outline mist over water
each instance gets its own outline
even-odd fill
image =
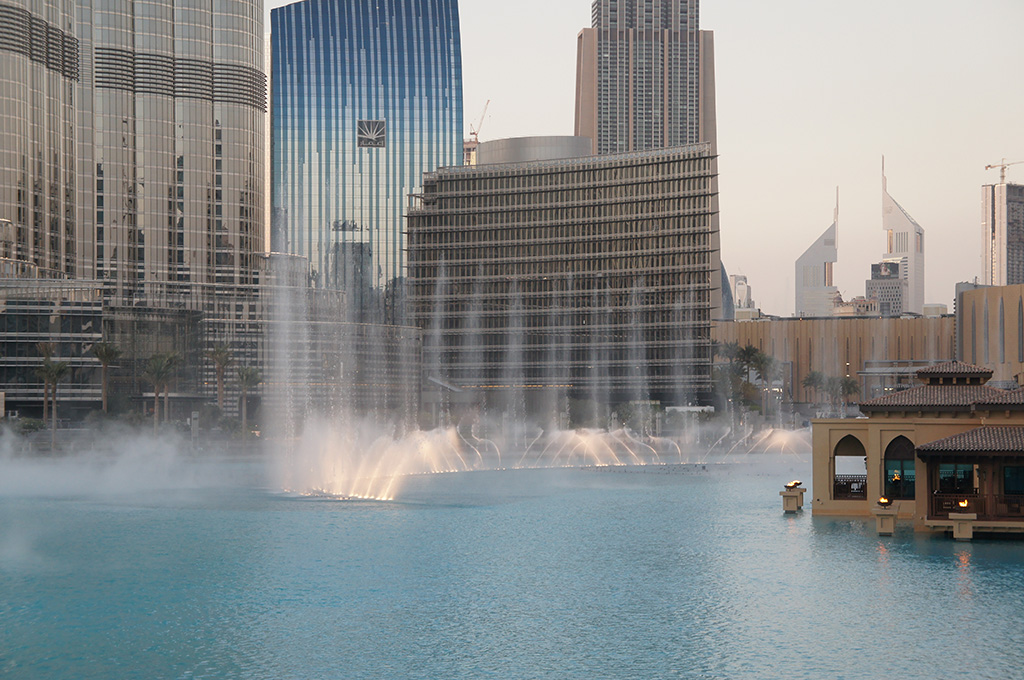
[[[22,437],[8,432],[0,435],[0,497],[79,497],[112,498],[227,486],[255,482],[263,476],[257,471],[248,471],[244,482],[239,479],[238,471],[218,464],[223,459],[215,452],[192,451],[191,441],[176,433],[166,432],[154,437],[149,430],[106,426],[95,439],[64,443],[56,453],[31,451]],[[260,461],[259,455],[251,455],[252,460]]]

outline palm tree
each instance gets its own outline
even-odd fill
[[[51,414],[52,421],[51,424],[52,429],[51,436],[51,450],[56,449],[57,411],[57,386],[70,372],[70,365],[66,362],[54,362],[47,357],[44,362],[41,373],[46,383],[52,385],[53,394]]]
[[[728,342],[724,343],[713,343],[713,348],[714,356],[720,356],[726,359],[729,364],[731,364],[735,361],[740,350],[738,343],[734,342]]]
[[[49,380],[49,369],[47,365],[51,360],[56,351],[56,343],[45,341],[36,343],[37,350],[43,358],[42,365],[36,369],[36,374],[44,381],[43,406],[43,414],[42,419],[44,423],[48,420],[48,405],[50,381]]]
[[[223,411],[224,405],[224,392],[225,376],[226,370],[234,360],[228,345],[220,344],[205,353],[205,356],[213,362],[216,370],[217,386],[217,400],[218,408]]]
[[[104,413],[108,413],[108,370],[111,364],[118,360],[121,354],[121,350],[115,345],[109,342],[99,342],[92,346],[91,351],[101,364],[102,400],[102,409]]]
[[[258,386],[262,378],[259,370],[253,367],[239,367],[237,372],[239,384],[241,391],[242,431],[244,435],[248,435],[247,418],[247,399],[249,390]]]
[[[746,381],[750,383],[750,373],[756,364],[758,355],[761,354],[760,350],[752,345],[747,345],[738,349],[736,353],[736,360],[744,370],[746,377]]]
[[[860,391],[860,382],[855,378],[848,376],[841,379],[839,388],[843,398],[844,404],[848,404],[850,397],[859,393]]]
[[[762,400],[762,410],[764,415],[767,416],[769,402],[767,396],[771,389],[778,372],[778,363],[773,357],[762,352],[758,352],[755,358],[754,365],[761,388]]]
[[[818,392],[825,386],[825,375],[819,371],[811,370],[804,378],[801,383],[804,388],[813,391],[816,403],[818,398]]]
[[[173,370],[173,366],[168,354],[155,354],[148,360],[142,375],[143,379],[151,383],[154,389],[154,404],[153,423],[154,435],[158,432],[160,396],[161,391],[166,385]]]
[[[164,422],[169,422],[170,418],[169,399],[170,383],[176,379],[176,374],[181,362],[181,355],[176,352],[169,352],[164,355],[165,361],[167,363],[168,373],[167,379],[164,385]]]

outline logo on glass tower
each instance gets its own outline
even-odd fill
[[[364,147],[371,148],[384,148],[386,145],[386,122],[383,120],[359,120],[357,123],[357,145],[360,149]]]

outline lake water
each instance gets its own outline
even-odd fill
[[[747,458],[707,467],[529,470],[432,475],[412,478],[394,502],[358,502],[294,496],[272,488],[260,462],[214,460],[118,466],[0,460],[0,678],[871,678],[1017,678],[1024,676],[1024,543],[923,538],[903,526],[891,539],[875,536],[873,524],[783,514],[778,490],[792,477],[810,478],[809,466],[796,456],[774,460]]]

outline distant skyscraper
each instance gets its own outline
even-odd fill
[[[203,3],[162,0],[149,1],[79,0],[78,36],[84,57],[79,90],[79,175],[78,208],[90,244],[82,254],[85,265],[116,294],[135,299],[150,284],[248,284],[264,250],[264,117],[266,109],[266,80],[263,61],[263,10],[260,2]]]
[[[345,290],[351,319],[401,321],[406,258],[404,214],[408,195],[417,191],[423,172],[462,163],[463,117],[460,35],[457,0],[306,0],[272,10],[272,152],[273,250],[308,257],[316,286]]]
[[[837,199],[833,222],[805,252],[796,262],[795,271],[795,316],[814,317],[833,315],[833,306],[839,293],[833,282],[833,264],[837,261],[838,251],[837,245],[839,209],[837,189]]]
[[[906,292],[902,313],[922,314],[924,302],[924,230],[888,193],[883,161],[882,188],[882,222],[887,238],[887,249],[882,260],[900,262],[900,276],[906,283]]]
[[[594,0],[592,8],[593,25],[579,34],[578,43],[575,135],[593,138],[594,152],[599,154],[648,149],[708,141],[716,151],[713,33],[699,30],[699,0],[646,0],[642,2],[611,0]]]
[[[1024,185],[1002,183],[982,186],[983,272],[983,283],[998,286],[1024,284]]]
[[[75,33],[75,3],[57,0],[15,0],[0,4],[0,221],[9,220],[10,226],[4,240],[9,242],[5,251],[10,257],[49,271],[51,275],[75,276],[77,272],[77,257],[86,246],[76,215],[76,197],[75,128],[76,124],[75,89],[80,76],[79,45]]]
[[[865,298],[878,302],[878,311],[881,316],[901,316],[905,310],[907,295],[907,281],[901,274],[902,259],[887,260],[871,265],[871,278],[865,282]]]

